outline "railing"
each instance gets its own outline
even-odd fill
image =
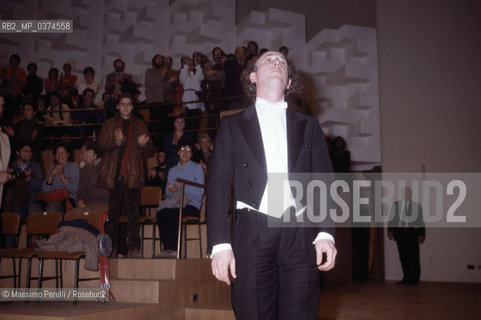
[[[140,110],[156,108],[174,107],[180,105],[195,103],[209,103],[219,101],[229,101],[245,97],[243,96],[228,96],[230,97],[215,98],[200,100],[196,100],[184,102],[168,103],[153,103],[145,105],[135,105],[135,109]],[[214,131],[218,130],[219,120],[219,113],[207,114],[209,113],[203,113],[202,115],[185,117],[186,122],[187,121],[200,118],[202,123],[202,119],[207,119],[207,127],[192,129],[185,129],[184,132]],[[40,114],[63,113],[92,112],[103,112],[104,118],[106,118],[107,114],[110,110],[106,108],[74,108],[76,109],[60,110],[51,110],[47,111],[45,110],[37,112]],[[94,127],[101,127],[104,123],[62,123],[52,124],[44,123],[43,127],[47,129],[52,128],[71,128]],[[45,136],[44,139],[54,141],[65,141],[89,139],[95,138],[95,135],[87,136],[71,136],[54,137],[52,136]],[[149,118],[149,119],[145,121],[147,125],[158,123],[161,121]],[[209,118],[214,118],[216,119],[214,127],[209,127]],[[177,115],[168,115],[169,119],[174,117]],[[150,132],[151,135],[157,135],[157,132]],[[75,121],[72,118],[71,121]]]

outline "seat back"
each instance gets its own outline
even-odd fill
[[[79,210],[72,210],[65,215],[65,221],[68,221],[78,219],[85,219],[90,225],[94,227],[98,230],[102,230],[101,228],[103,221],[101,212],[86,212]]]
[[[62,221],[62,213],[56,212],[36,212],[29,215],[27,219],[26,230],[26,235],[48,235],[55,234],[58,228],[58,224]]]
[[[141,189],[140,200],[140,206],[154,206],[159,204],[160,200],[162,200],[162,188],[157,186],[146,186]]]
[[[20,224],[20,216],[18,213],[10,212],[3,212],[1,215],[2,220],[3,232],[4,234],[17,235],[19,230]]]

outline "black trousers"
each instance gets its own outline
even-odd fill
[[[320,298],[319,272],[316,265],[315,249],[311,242],[306,242],[305,228],[281,228],[267,226],[267,215],[251,210],[243,209],[237,211],[235,224],[233,248],[236,261],[236,267],[237,279],[233,280],[233,292],[232,296],[234,312],[237,320],[252,320],[289,319],[296,320],[317,319],[318,315]]]
[[[116,181],[114,189],[110,190],[109,205],[109,234],[112,239],[114,249],[117,249],[119,253],[126,253],[122,251],[123,244],[125,241],[125,235],[121,235],[119,220],[120,216],[126,216],[128,221],[127,226],[127,236],[128,240],[127,245],[128,250],[138,249],[140,241],[139,236],[139,211],[140,189],[129,189],[126,183],[122,183],[121,181]]]
[[[403,280],[412,283],[418,283],[420,278],[421,271],[420,264],[419,237],[417,230],[413,228],[399,228],[397,231],[397,237],[396,241],[397,245],[402,268],[403,272]]]
[[[159,234],[161,239],[164,246],[164,250],[177,250],[178,233],[179,217],[179,208],[166,208],[158,211],[157,214],[157,218],[159,229]],[[190,205],[186,205],[183,209],[183,216],[199,217],[200,213],[199,209],[195,207]]]

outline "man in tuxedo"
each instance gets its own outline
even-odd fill
[[[216,278],[228,284],[233,284],[232,300],[236,319],[317,319],[320,295],[319,280],[319,270],[326,271],[333,268],[337,251],[334,244],[333,228],[323,223],[308,227],[284,227],[283,212],[273,212],[274,201],[267,202],[269,174],[278,173],[288,176],[294,173],[333,172],[324,137],[317,119],[293,111],[287,108],[285,97],[295,89],[297,83],[294,71],[281,53],[271,51],[263,54],[249,70],[249,92],[255,94],[255,104],[240,113],[223,118],[216,139],[216,145],[210,163],[207,181],[207,225],[209,246],[212,250],[212,272]],[[231,184],[234,188],[235,209],[232,245],[230,230],[227,222]],[[296,211],[296,215],[305,215],[305,207]],[[283,194],[275,194],[277,202]]]
[[[404,199],[393,204],[390,215],[391,219],[388,226],[388,239],[396,241],[398,250],[403,272],[403,279],[397,284],[409,284],[416,285],[419,281],[421,272],[420,265],[420,256],[419,245],[425,242],[425,230],[422,212],[422,208],[420,204],[412,201],[412,190],[407,186],[404,191]]]

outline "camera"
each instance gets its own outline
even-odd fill
[[[12,170],[11,175],[13,175],[15,180],[18,179],[19,179],[25,176],[25,172],[20,168],[17,168]]]

